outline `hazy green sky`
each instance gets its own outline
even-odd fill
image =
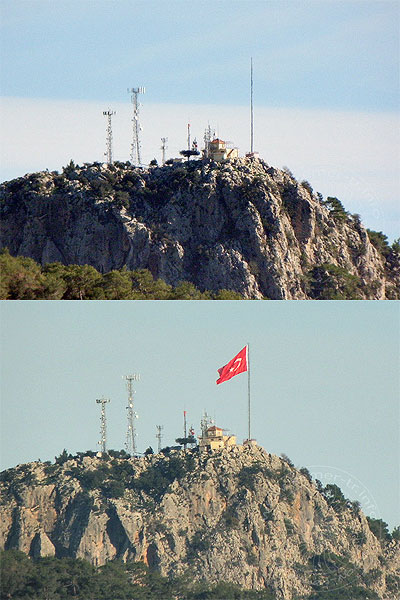
[[[203,409],[216,418],[217,425],[228,429],[242,441],[247,431],[247,374],[242,374],[217,387],[217,369],[225,364],[249,341],[251,352],[252,434],[263,447],[275,454],[286,453],[298,467],[307,466],[319,479],[335,481],[349,498],[361,500],[366,512],[389,522],[392,527],[399,523],[399,304],[395,302],[300,302],[247,301],[237,302],[131,302],[3,301],[1,305],[2,321],[2,469],[35,459],[51,460],[65,448],[72,452],[98,449],[100,409],[94,400],[104,395],[112,400],[107,407],[109,448],[124,448],[126,428],[126,393],[122,376],[132,372],[141,374],[141,380],[136,384],[137,436],[138,450],[142,452],[150,445],[156,448],[156,425],[164,425],[163,445],[173,444],[176,437],[182,435],[182,411],[187,410],[189,423],[198,432]]]

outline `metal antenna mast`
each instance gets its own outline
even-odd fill
[[[168,138],[163,137],[162,139],[161,137],[162,147],[161,145],[162,155],[162,165],[166,164],[165,163],[165,152],[168,147],[166,144],[167,144]]]
[[[106,424],[106,418],[105,407],[106,403],[110,402],[110,400],[103,397],[97,400],[96,398],[96,403],[101,404],[101,427],[100,432],[101,438],[99,442],[98,442],[101,447],[102,454],[106,454],[106,439],[107,435]]]
[[[208,412],[204,412],[204,414],[201,420],[201,424],[202,438],[205,438],[207,430],[213,422],[212,418],[206,413]]]
[[[139,122],[139,111],[138,94],[145,94],[145,87],[139,87],[137,88],[128,88],[127,92],[131,94],[131,100],[133,105],[132,132],[131,157],[131,161],[133,165],[141,166],[140,146],[139,135],[141,128]]]
[[[251,92],[251,153],[255,152],[254,151],[254,143],[253,145],[254,137],[253,116],[253,60],[251,56],[251,86],[250,84]]]
[[[209,145],[212,140],[215,136],[215,130],[211,128],[210,124],[208,122],[208,125],[206,129],[205,128],[204,139],[203,137],[205,145],[204,153],[204,157],[208,159],[210,146]]]
[[[131,456],[134,456],[136,452],[136,437],[135,418],[139,418],[136,412],[134,412],[134,398],[133,381],[140,381],[140,374],[134,374],[132,375],[128,375],[124,377],[127,383],[128,396],[127,417],[128,426],[127,424],[126,444],[125,445],[127,453],[131,454]]]
[[[156,428],[157,428],[157,432],[156,437],[158,441],[158,452],[162,451],[161,450],[161,446],[162,434],[163,426],[161,425],[157,425]]]
[[[106,145],[107,149],[105,155],[107,158],[107,162],[110,166],[112,163],[112,124],[111,117],[116,114],[116,113],[117,112],[109,110],[105,111],[103,111],[103,115],[108,117],[107,118],[107,130]]]

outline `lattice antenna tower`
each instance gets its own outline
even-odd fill
[[[133,164],[141,167],[141,157],[140,152],[141,152],[139,135],[142,128],[141,127],[139,121],[139,109],[140,105],[138,101],[138,94],[145,94],[145,87],[138,87],[136,88],[128,88],[128,91],[131,95],[131,100],[133,107],[132,130],[131,158],[132,165]]]
[[[103,397],[99,399],[96,399],[96,403],[101,404],[101,419],[100,440],[98,443],[101,447],[102,454],[106,454],[107,440],[107,429],[106,416],[105,405],[111,400]]]
[[[214,422],[210,415],[208,415],[206,411],[204,414],[201,420],[201,424],[202,438],[205,438],[207,430]]]
[[[112,116],[116,114],[116,112],[109,109],[107,111],[103,111],[103,115],[107,117],[107,126],[106,133],[107,131],[106,140],[106,150],[105,155],[107,158],[107,162],[110,166],[112,163]]]
[[[161,145],[162,155],[162,165],[166,164],[165,163],[166,155],[165,153],[168,146],[167,147],[168,138],[163,137],[162,139],[161,137],[162,147]]]
[[[126,375],[125,377],[128,393],[127,419],[127,430],[125,448],[126,448],[126,452],[133,456],[136,454],[136,432],[135,421],[138,417],[138,415],[134,410],[134,396],[133,381],[140,381],[140,374]]]
[[[163,426],[161,425],[157,425],[156,428],[157,428],[157,432],[156,437],[158,441],[158,452],[162,451],[161,450],[161,441],[163,436],[162,434]]]
[[[204,154],[206,159],[209,155],[209,145],[211,141],[215,138],[215,130],[211,128],[210,124],[208,122],[208,125],[206,129],[205,128],[204,139],[203,137],[205,145]]]

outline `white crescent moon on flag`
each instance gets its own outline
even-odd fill
[[[236,366],[233,366],[229,369],[229,372],[233,372],[235,371],[241,366],[242,358],[237,358],[234,362],[234,365],[237,363],[239,364]]]

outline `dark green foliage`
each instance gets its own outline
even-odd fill
[[[262,474],[264,471],[263,466],[258,463],[254,463],[254,464],[248,467],[243,467],[238,475],[238,483],[240,487],[244,487],[248,489],[253,491],[255,490],[256,480],[257,475]]]
[[[393,540],[398,541],[400,541],[400,526],[398,526],[394,528],[391,535]]]
[[[133,481],[133,487],[138,491],[143,491],[155,499],[160,499],[164,494],[169,486],[175,479],[180,480],[188,473],[192,471],[194,467],[194,459],[189,454],[184,457],[178,456],[169,456],[168,458],[159,460],[139,475],[139,477]]]
[[[237,585],[230,583],[225,583],[221,582],[214,586],[210,586],[206,583],[195,584],[184,596],[184,600],[209,600],[207,599],[221,600],[276,600],[276,597],[274,593],[267,590],[253,591],[255,590],[244,590]]]
[[[129,563],[125,564],[121,561],[113,561],[97,569],[85,560],[65,558],[43,558],[36,560],[31,560],[21,552],[13,550],[0,553],[2,567],[1,596],[2,600],[110,600],[114,598],[120,600],[148,600],[156,598],[169,598],[176,594],[179,588],[179,582],[173,582],[155,572],[150,571],[143,563]]]
[[[125,267],[102,274],[89,265],[70,265],[66,266],[59,263],[50,263],[41,268],[33,259],[22,257],[12,257],[5,248],[0,254],[0,299],[41,299],[92,300],[107,299],[111,300],[124,299],[156,299],[163,300],[191,299],[206,300],[210,299],[223,300],[243,299],[242,295],[226,290],[221,290],[215,293],[201,292],[192,284],[188,282],[181,282],[174,288],[160,279],[155,280],[149,270],[145,269],[130,271]]]
[[[393,574],[390,574],[386,575],[386,581],[387,591],[390,592],[397,593],[397,596],[400,591],[400,575]]]
[[[349,273],[341,267],[331,264],[325,263],[321,265],[313,267],[308,273],[306,283],[306,289],[307,293],[312,299],[323,300],[330,300],[359,299],[362,297],[361,292],[361,283],[359,278]]]
[[[380,232],[374,231],[367,228],[367,233],[370,241],[377,251],[385,257],[389,256],[391,249],[389,245],[387,236]]]
[[[286,530],[288,536],[292,536],[295,532],[295,529],[293,524],[292,521],[286,518],[285,517],[284,522]]]
[[[175,440],[177,444],[183,445],[185,446],[189,444],[195,444],[196,442],[196,440],[194,436],[189,436],[185,438],[176,438],[176,440]]]
[[[361,531],[356,534],[354,540],[355,538],[355,542],[358,546],[362,546],[366,543],[367,539],[366,535],[365,533]]]
[[[391,536],[388,529],[388,524],[381,519],[377,519],[373,518],[367,516],[367,519],[370,530],[381,543],[387,541],[391,541]]]
[[[86,491],[97,489],[101,490],[106,498],[119,498],[123,496],[125,489],[133,488],[134,474],[133,466],[127,462],[121,462],[114,458],[109,462],[105,462],[95,469],[83,469],[80,467],[74,467],[66,473],[79,481],[82,488]]]
[[[324,205],[329,209],[330,215],[337,221],[343,221],[347,219],[348,213],[344,208],[343,204],[335,197],[327,197],[326,201],[324,201]]]
[[[290,467],[294,467],[294,465],[293,463],[290,459],[286,454],[283,453],[280,455],[283,461],[287,463]]]
[[[312,483],[312,477],[309,471],[306,467],[303,467],[299,469],[299,472],[303,474],[310,483]]]
[[[191,561],[195,560],[200,553],[204,553],[208,551],[210,547],[210,540],[206,536],[204,532],[198,531],[193,535],[190,541],[187,541],[187,560]]]
[[[343,510],[350,507],[350,502],[346,499],[341,490],[336,484],[327,484],[323,490],[322,493],[329,506],[330,506],[338,513],[343,512]]]
[[[309,561],[312,577],[312,587],[314,591],[306,600],[357,600],[361,599],[370,600],[379,600],[379,596],[373,591],[364,587],[364,575],[360,569],[351,563],[347,557],[339,556],[329,552],[312,556]]]
[[[124,449],[117,451],[118,450],[114,450],[110,449],[112,450],[108,450],[108,455],[113,458],[127,459],[131,457],[130,456]],[[83,455],[88,456],[95,456],[95,452],[88,451]],[[80,454],[79,452],[78,455]]]
[[[311,196],[313,193],[313,189],[311,185],[307,180],[302,180],[301,183],[302,187],[304,187],[310,194]]]
[[[71,454],[68,453],[66,449],[64,449],[62,453],[57,457],[55,457],[55,463],[59,465],[61,465],[68,461],[69,459],[73,458]]]
[[[238,527],[239,525],[239,520],[236,511],[233,506],[228,506],[224,512],[223,513],[221,519],[227,529],[234,529]]]
[[[292,504],[294,501],[294,495],[290,487],[282,485],[280,492],[280,498],[279,496],[280,501],[283,501],[289,503],[287,504]]]
[[[400,254],[400,238],[396,238],[398,239],[395,239],[392,245],[392,251],[397,254]]]

